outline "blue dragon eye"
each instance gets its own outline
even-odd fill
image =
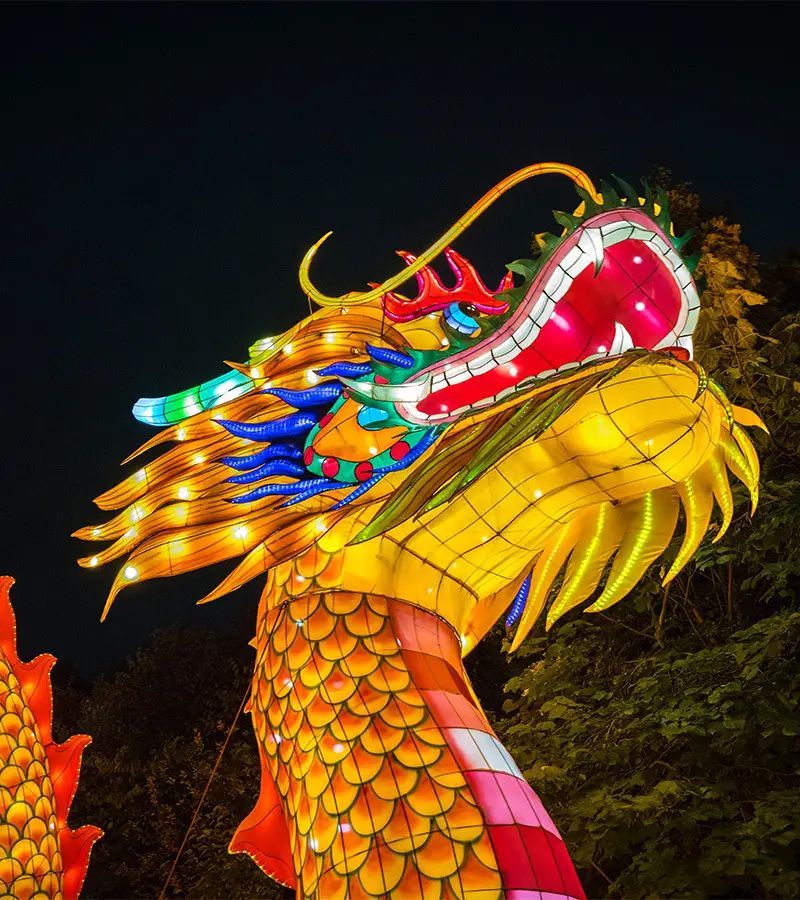
[[[463,303],[453,303],[444,309],[443,314],[444,319],[448,326],[456,332],[469,336],[473,335],[479,328],[479,325],[476,319],[479,314],[471,304]]]

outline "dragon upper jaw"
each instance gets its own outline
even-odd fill
[[[649,216],[637,210],[618,209],[592,217],[562,242],[531,284],[516,312],[488,339],[432,365],[401,385],[383,385],[386,395],[379,399],[395,401],[399,413],[410,422],[425,424],[444,423],[496,403],[532,383],[585,363],[621,354],[635,347],[655,350],[678,346],[692,355],[692,336],[699,310],[699,298],[689,269],[666,235]]]

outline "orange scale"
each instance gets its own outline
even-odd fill
[[[58,875],[52,872],[43,876],[41,883],[41,889],[47,898],[57,898],[61,890],[60,880]]]
[[[338,664],[331,672],[327,678],[321,688],[321,692],[328,702],[339,704],[344,702],[350,698],[355,691],[357,687],[355,680],[347,674],[342,672]]]
[[[324,763],[329,766],[337,766],[337,771],[341,771],[341,764],[347,757],[350,749],[347,742],[339,741],[329,732],[320,736],[318,744],[317,752]]]
[[[322,595],[322,600],[325,607],[330,613],[337,617],[343,616],[353,612],[364,602],[365,595],[361,593],[357,593],[339,590],[330,592]]]
[[[28,767],[34,759],[34,756],[29,748],[17,746],[10,755],[8,762],[13,765],[16,765],[27,771]]]
[[[29,900],[33,896],[37,889],[37,885],[35,880],[32,875],[23,874],[15,879],[11,886],[10,890],[11,896],[18,900]]]
[[[289,669],[284,660],[284,665],[282,665],[272,683],[272,687],[274,695],[279,700],[287,697],[292,691],[294,684],[294,673]]]
[[[311,767],[314,757],[314,753],[305,753],[301,752],[290,757],[287,763],[293,777],[300,781],[304,781]]]
[[[446,738],[440,729],[435,723],[433,719],[429,718],[425,724],[414,729],[415,737],[421,741],[434,746],[441,747],[446,746]]]
[[[0,719],[0,731],[13,737],[17,737],[24,724],[20,716],[13,712],[7,712]]]
[[[318,896],[317,891],[317,886],[322,868],[322,860],[315,853],[308,851],[306,855],[298,880],[302,885],[303,891],[305,896]]]
[[[310,797],[318,799],[329,785],[331,780],[330,771],[329,769],[316,754],[309,754],[311,757],[311,763],[308,769],[305,779],[306,789]]]
[[[346,702],[347,708],[353,713],[358,716],[370,717],[383,711],[390,701],[391,695],[387,693],[377,691],[366,683],[359,686],[359,688]]]
[[[42,853],[36,853],[25,866],[25,872],[39,879],[48,872],[50,871],[50,861]]]
[[[430,837],[429,841],[415,855],[416,866],[422,874],[432,878],[445,879],[455,874],[463,863],[465,855],[465,846],[453,842],[440,832],[436,831]]]
[[[401,764],[409,768],[416,769],[431,766],[439,760],[443,752],[441,748],[416,740],[412,733],[406,732],[403,740],[394,751],[394,758]]]
[[[381,660],[381,658],[372,653],[359,641],[357,646],[340,661],[340,666],[343,672],[355,678],[361,678],[375,671]]]
[[[334,553],[328,560],[323,570],[318,573],[316,577],[316,583],[322,590],[335,590],[341,586],[342,580],[344,553]]]
[[[265,675],[264,681],[274,678],[281,667],[283,663],[283,656],[274,652],[270,652],[259,656],[259,660],[255,668]]]
[[[284,654],[297,635],[298,629],[292,620],[285,616],[278,626],[274,630],[271,634],[270,638],[272,651],[279,654]]]
[[[22,801],[33,806],[36,814],[43,818],[47,818],[47,816],[42,816],[39,810],[40,801],[47,800],[50,805],[52,802],[52,786],[48,777],[37,781],[31,780],[26,780],[17,786],[15,793],[15,800]],[[52,812],[52,807],[47,814],[49,816]]]
[[[396,854],[384,847],[380,848],[373,847],[364,863],[358,871],[358,878],[361,885],[367,893],[374,897],[383,897],[395,888],[402,878],[407,860],[406,856]]]
[[[308,721],[304,720],[296,736],[295,740],[296,750],[299,755],[318,753],[318,749],[321,738],[325,736],[324,730],[312,728]]]
[[[372,652],[378,655],[385,656],[395,656],[400,653],[400,649],[390,621],[385,619],[384,624],[379,632],[364,638],[364,645]]]
[[[419,770],[409,769],[397,763],[390,757],[386,757],[379,776],[373,781],[372,785],[376,794],[383,799],[392,800],[407,797],[416,790],[420,775]]]
[[[382,665],[366,676],[369,683],[377,690],[385,692],[394,693],[406,690],[410,683],[410,675],[407,670],[400,670],[389,665]]]
[[[324,810],[320,808],[317,816],[312,826],[311,837],[316,848],[315,852],[319,855],[328,855],[331,847],[339,832],[339,827],[340,821],[338,817],[329,816]]]
[[[6,823],[2,823],[0,826],[0,861],[2,858],[2,853],[8,850],[15,841],[19,839],[20,833],[17,829],[10,826]]]
[[[371,720],[368,716],[362,716],[356,715],[350,711],[346,707],[340,709],[335,720],[331,723],[330,732],[336,740],[351,742],[358,738],[365,730],[369,728]]]
[[[0,880],[8,885],[12,883],[14,879],[23,874],[24,870],[22,865],[18,860],[8,857],[0,858]]]
[[[290,601],[288,605],[288,617],[293,620],[306,620],[312,616],[317,610],[320,604],[320,600],[319,595],[307,595],[302,598]]]
[[[18,801],[11,804],[5,811],[4,817],[8,824],[20,831],[24,828],[29,819],[33,816],[33,810],[30,804],[22,801]]]
[[[318,641],[323,639],[329,635],[333,630],[337,620],[326,608],[320,607],[314,612],[313,616],[306,617],[306,623],[305,632],[309,641]]]
[[[42,780],[46,775],[46,770],[43,762],[35,758],[30,764],[27,769],[26,775],[28,780]]]
[[[466,779],[459,766],[448,749],[436,762],[430,764],[427,768],[428,773],[435,783],[446,788],[458,789],[463,787],[466,783]]]
[[[413,793],[408,796],[408,803],[420,816],[434,817],[448,812],[454,804],[456,795],[455,791],[435,785],[427,772],[421,771],[419,781]]]
[[[366,860],[374,840],[370,837],[360,835],[354,831],[340,832],[340,840],[334,841],[331,850],[331,858],[334,870],[341,875],[352,875],[363,865]]]
[[[402,729],[396,728],[385,723],[380,717],[369,720],[369,725],[364,731],[360,739],[364,749],[371,753],[379,755],[391,752],[407,737],[407,733]]]
[[[279,732],[284,739],[288,738],[293,739],[298,733],[304,721],[304,716],[302,712],[291,709],[287,704],[287,708],[280,723],[280,727]]]
[[[315,544],[313,545],[296,557],[295,562],[296,571],[305,578],[310,579],[315,578],[318,574],[324,570],[329,560],[329,554],[324,551]]]
[[[379,633],[383,627],[386,621],[386,616],[378,614],[372,610],[368,604],[362,604],[359,608],[345,617],[346,623],[349,631],[361,637],[366,637]]]
[[[325,659],[321,657],[317,653],[313,653],[311,661],[309,665],[303,667],[297,674],[300,680],[306,687],[318,689],[322,685],[326,683],[334,669],[334,662]]]
[[[442,882],[437,879],[430,879],[421,875],[413,865],[407,867],[401,882],[390,894],[390,900],[440,900],[442,893]]]
[[[289,579],[293,572],[293,565],[291,560],[280,564],[279,564],[272,569],[274,577],[275,588],[282,587]]]
[[[328,900],[348,900],[353,894],[347,891],[351,880],[347,877],[340,875],[331,868],[322,874],[318,882],[318,887],[319,897]]]
[[[271,725],[274,729],[278,729],[282,724],[288,708],[288,699],[284,698],[275,698],[266,708],[266,715]]]
[[[359,786],[348,783],[337,768],[332,774],[330,784],[323,793],[321,798],[324,810],[328,815],[338,817],[349,810],[357,798],[359,791]]]
[[[499,871],[499,866],[497,860],[488,830],[485,830],[481,837],[471,845],[472,852],[483,867],[492,870]]]
[[[367,835],[380,834],[392,818],[395,808],[395,802],[378,797],[370,785],[365,785],[348,813],[349,824],[358,834]]]
[[[408,804],[407,800],[401,800],[395,804],[394,812],[390,821],[382,831],[381,836],[382,841],[395,852],[401,854],[408,854],[414,852],[423,846],[429,838],[433,824],[428,817],[419,816]]]
[[[343,622],[339,620],[330,634],[318,643],[318,651],[324,659],[333,661],[337,661],[349,656],[357,646],[358,640],[356,637],[348,633]]]
[[[297,807],[295,818],[295,825],[297,830],[303,835],[308,835],[311,829],[317,815],[318,805],[318,801],[312,798],[309,798],[308,793],[304,791]]]
[[[297,629],[299,633],[293,642],[286,655],[286,662],[292,672],[297,673],[308,664],[311,658],[313,648],[303,633],[303,626]]]
[[[323,728],[329,725],[337,716],[339,707],[328,702],[320,696],[316,695],[309,704],[306,710],[306,715],[309,725],[313,728]]]
[[[417,688],[412,684],[407,688],[397,691],[398,700],[411,706],[415,707],[428,708],[426,700]]]
[[[487,828],[482,814],[476,807],[465,801],[461,795],[457,795],[454,805],[446,815],[436,816],[435,821],[439,830],[451,838],[461,843],[471,843],[479,838]]]
[[[22,838],[15,843],[11,849],[11,856],[16,859],[24,866],[39,849],[33,841],[26,838]]]
[[[5,766],[10,755],[18,745],[16,740],[6,733],[0,733],[0,760]]]
[[[390,700],[380,712],[381,718],[388,724],[400,728],[413,728],[423,722],[428,714],[426,708],[409,705],[393,695]]]
[[[374,898],[364,890],[357,878],[350,878],[348,881],[348,900],[374,900]]]
[[[359,744],[352,748],[350,752],[341,759],[341,772],[345,779],[352,784],[362,785],[370,783],[378,775],[383,765],[384,759],[383,755],[375,755],[367,752]],[[340,742],[334,746],[341,747]]]
[[[50,858],[52,861],[58,852],[58,843],[54,833],[49,833],[40,843],[39,851]]]
[[[372,611],[374,613],[385,619],[389,616],[388,604],[386,598],[379,595],[367,594],[366,597],[367,604]]]

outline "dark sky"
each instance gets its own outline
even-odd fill
[[[395,248],[420,250],[492,184],[518,167],[547,158],[573,162],[598,179],[613,172],[636,180],[660,162],[743,225],[745,239],[766,256],[797,244],[797,50],[793,3],[449,4],[29,5],[2,7],[4,245],[7,257],[2,284],[2,457],[0,570],[14,575],[22,655],[48,650],[88,671],[117,663],[159,626],[178,620],[246,630],[255,617],[254,589],[199,609],[192,604],[213,581],[208,574],[129,589],[118,600],[105,626],[97,621],[113,569],[78,570],[73,558],[87,551],[68,536],[76,527],[99,520],[90,500],[121,477],[118,462],[149,435],[128,413],[135,398],[176,391],[223,372],[223,358],[243,359],[253,339],[283,329],[304,314],[295,271],[306,247],[330,227],[336,232],[317,262],[316,279],[330,291],[359,288],[396,270]],[[550,208],[575,205],[571,188],[555,179],[526,184],[500,203],[458,245],[492,281],[505,262],[526,254],[530,232],[550,227]]]

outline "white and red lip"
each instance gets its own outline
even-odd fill
[[[679,346],[692,355],[692,336],[699,310],[699,299],[691,274],[677,251],[654,221],[641,211],[621,209],[599,214],[582,225],[559,246],[532,283],[524,299],[512,317],[489,338],[424,370],[402,385],[395,400],[399,414],[415,423],[443,423],[497,402],[524,386],[595,359],[616,356],[635,347],[656,350]]]

